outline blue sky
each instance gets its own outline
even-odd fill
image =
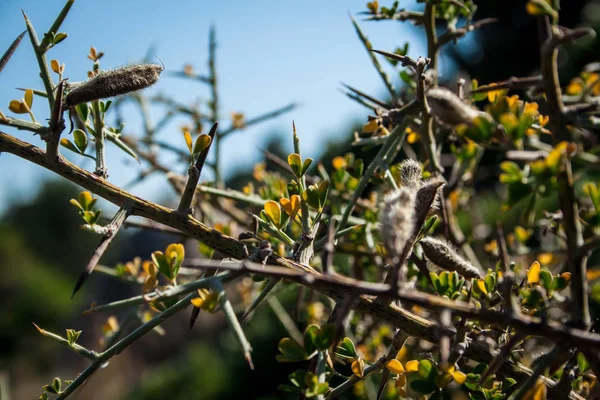
[[[67,39],[48,53],[48,60],[55,59],[66,64],[65,76],[74,81],[84,80],[92,62],[86,58],[91,45],[106,53],[101,60],[101,68],[113,68],[142,59],[150,45],[155,45],[155,52],[165,63],[167,70],[179,70],[189,61],[200,74],[206,71],[208,32],[211,22],[216,26],[218,43],[217,62],[220,83],[221,115],[227,127],[230,111],[241,111],[251,117],[293,102],[302,103],[300,108],[276,119],[231,135],[223,144],[223,157],[235,161],[223,166],[226,174],[259,159],[259,148],[273,132],[288,132],[282,139],[287,149],[292,150],[291,131],[292,119],[296,122],[304,156],[317,158],[329,139],[339,139],[349,134],[348,128],[353,122],[366,120],[368,110],[348,99],[339,90],[342,81],[373,94],[383,93],[384,88],[349,20],[348,12],[354,14],[365,9],[366,1],[341,0],[288,2],[265,0],[258,2],[239,1],[217,2],[182,0],[176,2],[105,0],[98,2],[77,0],[61,29],[69,35]],[[40,36],[47,30],[62,7],[63,0],[0,0],[0,54],[25,27],[20,9],[24,9]],[[0,214],[12,200],[26,198],[34,194],[41,181],[52,177],[51,173],[8,154],[0,156]],[[9,116],[8,103],[23,96],[15,87],[43,88],[29,41],[26,36],[13,57],[0,75],[0,109]],[[360,24],[375,47],[390,51],[407,41],[411,44],[409,54],[415,57],[422,54],[423,44],[414,28],[399,22],[364,22]],[[159,91],[185,102],[209,98],[207,86],[164,75],[149,94]],[[122,152],[108,144],[109,181],[119,185],[129,182],[140,170],[140,166],[129,162]],[[155,201],[163,200],[169,192],[163,178],[157,176],[146,183],[132,188],[132,192]],[[179,127],[185,121],[177,120],[161,133],[160,139],[185,148]],[[38,121],[47,119],[47,105],[43,99],[35,98],[33,109]],[[140,119],[133,111],[125,117],[127,123],[126,134],[138,131]],[[1,127],[2,130],[38,145],[40,141],[29,133]],[[63,148],[63,155],[89,169],[93,169],[93,165]]]

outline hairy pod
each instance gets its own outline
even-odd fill
[[[415,216],[416,230],[420,229],[425,220],[430,213],[437,210],[439,201],[439,190],[444,184],[444,180],[433,178],[423,183],[419,188],[416,195],[415,208]]]
[[[120,68],[108,71],[102,71],[92,78],[70,90],[65,99],[65,103],[69,107],[79,104],[101,99],[113,97],[144,89],[152,85],[158,81],[160,74],[164,69],[163,66],[155,64],[140,64]]]
[[[426,257],[434,264],[443,269],[451,271],[455,271],[466,278],[482,278],[481,272],[467,261],[457,254],[455,250],[445,242],[431,237],[427,237],[420,240],[421,246]]]
[[[401,188],[389,194],[384,199],[383,209],[381,210],[379,220],[381,224],[380,233],[385,247],[391,258],[396,257],[401,255],[406,244],[413,234],[415,223],[415,191],[405,188]]]
[[[415,188],[419,187],[421,183],[422,173],[422,168],[420,164],[416,161],[412,159],[405,159],[400,165],[400,180],[403,187],[411,188]]]
[[[444,88],[439,87],[428,90],[426,94],[427,101],[434,115],[444,123],[449,125],[454,126],[464,123],[469,124],[473,122],[478,117],[486,114],[481,112],[462,101],[459,97],[449,90]]]

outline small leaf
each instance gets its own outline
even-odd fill
[[[288,163],[294,173],[298,178],[302,177],[302,171],[303,169],[302,160],[299,154],[293,153],[288,156]]]
[[[304,334],[304,347],[308,356],[315,352],[317,349],[316,345],[317,341],[317,337],[320,329],[318,325],[312,324],[306,328]]]
[[[55,389],[56,393],[60,393],[61,389],[61,383],[60,378],[56,377],[55,377],[52,382],[52,387]]]
[[[26,108],[25,107],[23,102],[19,100],[11,100],[9,104],[9,109],[13,112],[17,114],[24,114],[28,112]]]
[[[279,205],[280,204],[272,200],[268,200],[264,206],[264,210],[270,221],[278,228],[281,226],[281,210]]]
[[[346,357],[353,358],[357,358],[358,356],[357,355],[355,346],[351,339],[347,337],[345,337],[340,343],[338,347],[336,352],[340,355]]]
[[[195,155],[196,154],[200,153],[206,149],[210,144],[212,140],[210,136],[206,134],[203,134],[198,136],[195,143],[193,151]]]
[[[164,275],[169,279],[172,280],[173,277],[171,275],[171,269],[169,264],[166,258],[162,252],[160,251],[154,251],[151,256],[152,260],[160,272]]]
[[[70,203],[76,207],[81,211],[84,211],[83,207],[80,205],[78,201],[74,199],[70,199]]]
[[[432,362],[426,359],[419,361],[418,372],[419,374],[422,378],[427,379],[429,378],[434,370]]]
[[[82,121],[85,123],[87,122],[89,111],[88,104],[86,103],[81,103],[76,106],[76,108],[77,112]]]
[[[60,74],[60,65],[58,61],[54,59],[52,60],[51,61],[51,68],[56,74]]]
[[[418,393],[423,394],[428,394],[433,392],[438,389],[434,382],[429,380],[415,380],[410,383],[410,385],[411,389]]]
[[[192,144],[193,144],[191,135],[190,134],[188,131],[183,131],[184,138],[190,154],[192,154]]]
[[[57,33],[54,37],[53,44],[56,45],[63,41],[63,40],[67,38],[67,33],[59,32],[61,33]]]
[[[86,191],[79,193],[78,200],[79,204],[81,204],[82,208],[87,211],[91,209],[93,205],[94,201],[92,196],[90,192]]]
[[[456,382],[460,385],[461,385],[466,381],[467,377],[468,376],[464,373],[460,371],[456,371],[453,373],[453,377]]]
[[[527,272],[527,284],[530,284],[529,285],[538,283],[538,282],[540,278],[540,270],[541,266],[539,262],[538,261],[534,261]]]
[[[282,338],[278,345],[278,348],[282,354],[275,356],[279,362],[291,362],[302,361],[306,359],[307,355],[303,347],[291,338]]]
[[[417,360],[411,360],[406,363],[405,368],[406,372],[418,372],[419,368],[419,361]]]
[[[171,281],[175,279],[182,264],[185,256],[185,251],[184,246],[180,243],[175,243],[169,245],[166,249],[164,255],[165,258],[169,264]]]
[[[65,138],[63,138],[60,140],[60,144],[64,147],[76,153],[80,154],[80,152],[74,144],[69,140]]]
[[[305,174],[312,163],[314,161],[310,158],[306,158],[308,159],[305,159],[302,166],[301,175],[302,176]]]
[[[88,143],[88,139],[86,134],[83,130],[77,129],[76,128],[73,132],[73,137],[75,144],[81,153],[84,153],[87,147]]]
[[[322,326],[321,327],[316,339],[315,344],[320,350],[325,350],[329,348],[333,343],[335,339],[336,326],[332,323],[329,323]]]
[[[406,373],[406,372],[401,362],[395,359],[390,359],[386,364],[386,368],[391,372],[398,375]]]
[[[351,368],[353,373],[359,377],[363,378],[364,370],[364,360],[360,357],[352,363]]]
[[[29,108],[31,108],[33,100],[34,94],[32,89],[28,89],[25,91],[24,98],[25,102]]]

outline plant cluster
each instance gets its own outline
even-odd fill
[[[75,285],[73,296],[93,272],[106,274],[138,286],[137,296],[105,304],[93,304],[85,313],[110,313],[103,330],[103,349],[97,353],[76,343],[82,332],[68,329],[65,338],[36,326],[40,333],[92,361],[72,382],[54,378],[39,399],[66,399],[109,360],[148,332],[164,333],[161,326],[173,314],[191,308],[190,328],[202,312],[224,314],[251,369],[254,365],[244,326],[256,308],[266,303],[287,322],[289,336],[279,340],[277,361],[299,366],[279,388],[305,398],[332,399],[351,389],[356,397],[429,399],[468,398],[473,400],[599,398],[597,375],[600,371],[600,334],[594,332],[589,304],[600,301],[600,273],[587,265],[591,253],[600,246],[600,193],[593,173],[600,159],[586,137],[598,131],[600,83],[598,65],[591,65],[563,89],[558,82],[558,48],[595,33],[587,28],[568,29],[559,25],[559,0],[529,0],[526,11],[538,19],[542,36],[540,74],[481,85],[475,81],[443,82],[438,70],[440,49],[494,20],[474,20],[477,7],[472,0],[426,0],[422,11],[403,10],[397,1],[387,8],[371,1],[363,14],[368,21],[409,21],[424,28],[428,53],[416,60],[408,56],[408,42],[391,52],[375,50],[356,21],[351,21],[387,90],[387,98],[382,100],[345,84],[346,94],[373,112],[352,142],[356,151],[335,157],[330,167],[302,155],[297,127],[292,126],[294,152],[283,159],[267,152],[277,171],[256,164],[252,180],[240,191],[225,188],[221,172],[222,138],[295,108],[292,104],[250,119],[236,111],[224,130],[219,110],[215,30],[210,30],[208,75],[197,74],[191,64],[170,75],[209,86],[212,95],[206,106],[182,104],[175,99],[139,92],[157,81],[165,67],[148,62],[104,72],[99,66],[103,53],[92,47],[88,56],[93,63],[87,82],[67,82],[65,65],[45,57],[68,36],[58,31],[74,1],[69,0],[41,42],[26,16],[26,28],[39,64],[44,90],[25,89],[23,98],[11,101],[8,109],[15,114],[28,115],[30,121],[0,113],[0,125],[36,133],[47,143],[46,151],[0,131],[0,152],[10,153],[50,170],[86,189],[72,203],[84,220],[83,228],[100,236],[100,242]],[[502,220],[478,237],[462,229],[457,212],[476,203],[480,190],[474,185],[484,154],[500,155],[498,184],[505,192],[501,212],[522,214],[518,226],[509,226]],[[107,141],[141,162],[143,168],[136,183],[157,172],[164,174],[181,200],[174,210],[135,196],[109,182],[105,154]],[[117,232],[125,225],[181,234],[197,245],[202,258],[187,258],[183,243],[174,243],[148,257],[109,267],[98,264]],[[295,323],[276,298],[280,288],[296,286],[300,300],[313,293],[301,310],[309,324]],[[144,122],[143,135],[125,134],[121,106],[129,100],[138,105]],[[189,117],[178,148],[162,141],[159,134],[176,114]],[[96,161],[93,173],[80,168],[59,154],[59,147]],[[121,208],[107,225],[102,223],[94,194]],[[35,97],[48,100],[50,120],[45,126],[30,111]],[[185,177],[163,163],[161,155],[174,154],[188,169]],[[168,111],[155,125],[150,122],[148,104],[161,104]],[[20,35],[0,60],[0,71],[24,36]],[[213,170],[215,181],[199,183],[204,166]],[[366,164],[361,157],[361,149],[377,149],[375,157]],[[140,325],[129,332],[122,320],[136,318]],[[67,138],[65,113],[73,122],[72,140]],[[240,299],[245,311],[239,314],[232,303]],[[130,216],[143,217],[143,222],[129,221]],[[252,277],[250,284],[239,284],[248,275]],[[384,69],[379,54],[391,64]],[[532,351],[543,354],[532,360]]]

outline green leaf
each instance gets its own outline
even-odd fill
[[[55,45],[59,44],[61,42],[68,37],[67,33],[60,32],[55,35],[54,36],[52,43]]]
[[[433,364],[430,360],[424,359],[419,362],[418,372],[419,374],[422,378],[427,379],[431,377],[432,373],[434,370]]]
[[[325,180],[326,181],[321,182],[318,187],[319,203],[319,209],[321,209],[325,204],[327,197],[329,189],[329,181]]]
[[[48,394],[46,392],[44,393],[40,396],[38,400],[49,400]]]
[[[73,137],[75,144],[77,147],[80,153],[84,153],[87,148],[88,144],[88,139],[86,134],[83,130],[77,129],[76,128],[73,132]]]
[[[311,164],[312,164],[313,160],[312,158],[307,158],[303,163],[301,173],[302,176],[306,173]]]
[[[552,275],[547,269],[543,268],[541,268],[539,272],[540,281],[541,281],[542,285],[548,294],[551,290],[553,285],[553,279]]]
[[[319,333],[320,329],[318,325],[312,324],[305,329],[304,335],[304,347],[307,354],[310,355],[314,353],[317,349],[316,342],[317,344],[317,337]]]
[[[578,353],[577,356],[577,363],[579,368],[579,372],[582,373],[586,371],[590,368],[590,366],[585,357],[582,353]]]
[[[73,346],[79,337],[82,332],[83,331],[76,331],[72,329],[67,329],[66,331],[67,335],[67,339],[70,345]]]
[[[79,194],[78,198],[78,202],[84,210],[88,211],[91,210],[95,202],[95,201],[90,192],[86,191],[84,191]]]
[[[294,173],[298,178],[302,177],[302,173],[303,167],[302,160],[300,155],[296,153],[293,153],[288,156],[288,163]]]
[[[171,269],[169,264],[166,258],[162,252],[161,251],[157,251],[151,254],[151,256],[152,260],[160,272],[168,278],[168,279],[173,280],[173,278],[171,274]]]
[[[81,154],[77,147],[69,140],[65,138],[63,138],[60,140],[60,144],[64,147],[78,154]]]
[[[52,387],[54,388],[56,392],[54,393],[60,393],[61,389],[61,383],[60,378],[56,377],[55,377],[52,382]]]
[[[332,323],[329,323],[322,326],[318,334],[315,344],[320,350],[325,350],[329,348],[333,343],[335,339],[336,325]]]
[[[428,394],[433,392],[437,390],[438,389],[434,382],[429,380],[423,380],[425,379],[421,380],[415,380],[410,383],[410,385],[411,389],[420,394]]]
[[[304,388],[305,386],[306,372],[305,370],[297,370],[288,376],[292,384],[298,388]]]
[[[303,347],[291,338],[282,338],[278,345],[278,348],[282,354],[276,356],[277,361],[282,362],[293,362],[302,361],[307,359],[307,355]]]
[[[43,390],[44,390],[48,393],[54,394],[58,394],[58,392],[50,385],[45,385],[43,386]]]
[[[104,109],[104,113],[106,113],[110,107],[112,103],[112,100],[109,100],[105,102]]]
[[[89,108],[87,103],[80,103],[75,107],[78,114],[81,119],[84,123],[86,123],[88,118],[89,112]]]
[[[196,154],[200,153],[206,149],[207,148],[208,148],[212,140],[210,136],[206,134],[202,134],[197,138],[194,146],[193,153]]]
[[[340,343],[336,350],[336,354],[337,354],[343,357],[348,358],[354,359],[358,357],[355,346],[351,339],[347,337],[345,337]]]
[[[281,209],[279,203],[272,200],[270,200],[265,203],[264,207],[264,211],[268,218],[268,221],[272,222],[277,228],[281,227]]]

